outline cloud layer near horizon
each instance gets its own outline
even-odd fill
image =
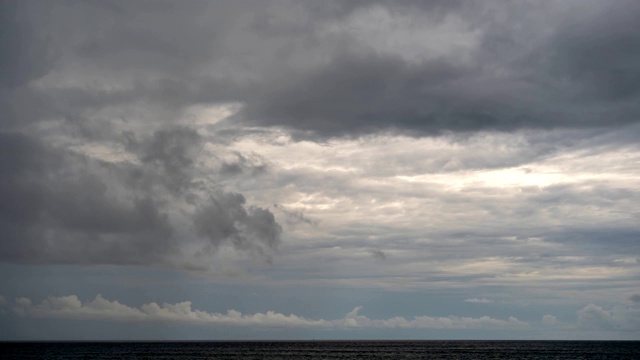
[[[173,304],[165,303],[160,304],[153,302],[134,307],[123,304],[115,300],[108,300],[99,294],[92,300],[83,302],[75,295],[55,297],[50,295],[37,305],[29,299],[22,297],[16,298],[12,304],[6,301],[0,302],[0,307],[9,307],[16,315],[24,317],[140,323],[147,322],[181,323],[195,325],[282,328],[353,329],[366,329],[370,328],[387,329],[501,329],[524,330],[530,328],[530,324],[511,316],[505,320],[493,318],[488,316],[474,317],[449,316],[445,317],[417,316],[408,319],[404,317],[397,316],[384,319],[372,319],[359,314],[363,306],[357,306],[342,318],[333,320],[311,319],[292,314],[288,315],[271,311],[262,313],[244,314],[235,310],[230,310],[225,313],[210,312],[193,309],[190,300]],[[625,307],[618,307],[608,310],[593,304],[589,304],[576,312],[576,323],[560,323],[554,315],[544,315],[541,323],[549,329],[591,331],[611,330],[620,331],[638,331],[640,327],[640,310],[637,306]]]
[[[164,303],[160,305],[154,302],[142,305],[136,308],[122,304],[115,300],[110,301],[98,294],[92,301],[81,302],[76,295],[56,297],[48,297],[39,304],[35,304],[28,298],[16,298],[12,309],[17,315],[40,318],[57,318],[89,320],[136,322],[158,321],[163,322],[179,322],[204,325],[221,326],[281,327],[304,328],[345,329],[369,328],[438,329],[510,328],[519,329],[526,328],[528,324],[513,317],[503,320],[484,316],[476,318],[451,316],[445,317],[415,316],[412,320],[401,317],[394,317],[386,319],[370,319],[357,313],[363,308],[359,305],[341,319],[329,320],[320,319],[316,320],[307,319],[293,314],[287,315],[270,311],[263,313],[243,314],[235,310],[230,310],[225,313],[213,313],[192,309],[190,300],[174,304]]]

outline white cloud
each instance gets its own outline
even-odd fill
[[[377,328],[394,328],[417,329],[424,329],[428,328],[435,329],[458,329],[481,328],[527,328],[528,324],[514,317],[510,317],[506,320],[502,320],[484,316],[477,318],[452,316],[444,317],[417,316],[410,320],[403,317],[396,317],[380,320],[373,320],[363,316],[357,315],[361,307],[357,307],[345,317],[345,322],[348,326],[366,328],[372,327]]]
[[[143,305],[137,308],[122,304],[115,300],[111,301],[98,294],[93,300],[82,303],[76,295],[58,297],[48,297],[37,305],[27,298],[15,298],[14,312],[20,316],[43,318],[62,318],[66,319],[135,322],[157,321],[164,322],[177,322],[193,324],[234,326],[269,327],[345,329],[350,328],[455,329],[502,328],[527,328],[528,324],[513,317],[509,317],[505,320],[483,316],[478,318],[453,316],[443,317],[417,316],[412,319],[401,317],[394,317],[386,319],[371,319],[358,313],[363,308],[359,305],[341,319],[328,320],[320,319],[315,320],[292,314],[288,315],[271,311],[263,313],[245,314],[235,310],[230,310],[225,313],[215,313],[193,309],[190,300],[173,304],[164,303],[160,305],[154,302]]]
[[[486,293],[482,286],[508,286],[512,288],[527,288],[527,293],[512,291],[498,296],[503,300],[519,298],[515,301],[550,301],[550,297],[541,293],[551,291],[553,300],[562,298],[575,306],[590,301],[605,303],[611,294],[597,291],[599,283],[615,284],[617,293],[631,293],[637,289],[638,264],[620,255],[632,253],[633,242],[624,240],[624,236],[633,236],[639,193],[637,169],[629,165],[640,160],[640,151],[632,147],[609,146],[592,153],[582,133],[576,130],[562,130],[542,132],[480,133],[463,138],[454,136],[416,138],[387,134],[359,138],[331,139],[325,142],[297,141],[285,133],[274,130],[245,135],[225,147],[240,153],[255,152],[273,164],[269,171],[258,178],[245,177],[234,179],[233,190],[245,194],[252,203],[265,206],[273,202],[317,220],[320,226],[301,226],[285,230],[282,252],[274,264],[296,271],[278,273],[277,281],[293,284],[315,284],[370,288],[419,289],[457,286],[468,290],[464,298]],[[369,249],[382,249],[388,258],[372,269]],[[586,280],[595,286],[580,292],[579,299],[571,293]],[[555,146],[556,139],[575,139],[572,143]],[[608,246],[599,247],[604,237],[612,238]],[[434,277],[447,280],[433,282]]]
[[[464,300],[464,301],[470,303],[491,303],[494,301],[484,298],[469,298]]]

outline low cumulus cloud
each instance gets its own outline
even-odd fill
[[[609,309],[593,304],[589,304],[577,312],[577,325],[579,329],[592,331],[605,330],[630,331],[640,331],[640,307],[637,306],[629,307],[616,306]]]
[[[26,317],[129,322],[170,322],[219,326],[282,327],[293,328],[350,329],[385,328],[392,329],[526,329],[528,324],[513,317],[509,317],[505,320],[484,316],[475,318],[454,316],[442,317],[419,316],[409,319],[402,317],[394,317],[386,319],[371,319],[359,314],[362,307],[357,307],[340,319],[328,320],[320,319],[314,320],[292,314],[287,315],[271,311],[263,313],[245,314],[235,310],[230,310],[225,313],[215,313],[194,309],[190,301],[181,302],[174,304],[158,304],[154,302],[135,307],[131,307],[114,300],[109,300],[100,295],[89,301],[83,302],[75,295],[56,297],[48,297],[38,304],[33,303],[30,299],[22,297],[16,298],[11,306],[15,314]]]

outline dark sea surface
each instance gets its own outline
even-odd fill
[[[640,359],[640,341],[265,341],[243,342],[197,342],[34,342],[0,343],[0,358],[5,359],[213,359],[455,359],[459,360],[476,359]]]

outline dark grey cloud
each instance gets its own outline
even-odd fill
[[[230,242],[239,249],[251,251],[270,261],[273,251],[278,247],[280,240],[281,228],[272,213],[265,209],[257,207],[244,208],[246,200],[241,194],[233,193],[218,193],[211,196],[210,200],[197,210],[193,218],[195,229],[198,235],[205,237],[210,241],[204,251],[212,251],[225,242]]]
[[[304,214],[304,211],[300,210],[292,210],[288,209],[284,206],[279,204],[274,204],[273,207],[283,214],[285,215],[285,221],[289,226],[294,227],[300,224],[306,224],[312,226],[318,226],[320,221],[310,218]]]
[[[555,3],[500,5],[498,10],[489,3],[393,1],[367,2],[194,1],[187,4],[162,1],[49,1],[3,2],[0,49],[3,54],[0,91],[1,128],[33,134],[7,141],[3,197],[8,205],[2,211],[13,232],[23,231],[14,224],[41,224],[30,229],[72,229],[83,236],[117,233],[159,235],[160,254],[175,253],[176,212],[166,204],[175,198],[196,209],[186,221],[214,248],[231,242],[239,248],[267,254],[277,247],[280,231],[267,210],[246,206],[243,195],[218,191],[215,176],[251,177],[267,170],[270,161],[245,153],[218,158],[216,174],[203,174],[197,163],[205,139],[192,129],[171,126],[189,106],[236,102],[244,108],[211,132],[230,125],[216,141],[222,145],[232,137],[260,133],[265,126],[284,127],[311,137],[354,136],[391,130],[414,135],[531,129],[588,128],[583,137],[597,135],[605,127],[619,127],[638,122],[638,37],[633,25],[640,8],[634,1],[600,2],[574,8]],[[434,29],[455,18],[459,32],[478,32],[465,57],[445,51],[413,62],[405,56],[431,39],[413,39],[403,48],[383,51],[359,37],[350,17],[386,8],[393,20],[385,33],[406,26],[393,16],[421,19]],[[581,140],[547,132],[530,147],[517,145],[519,154],[434,159],[415,172],[513,166],[545,156]],[[586,193],[550,189],[513,213],[487,203],[486,210],[499,216],[535,214],[536,207],[564,201],[574,204],[607,206],[632,194],[623,188],[604,195],[605,188]],[[121,144],[138,162],[104,163],[58,149],[53,143],[59,133],[47,130],[53,120],[62,122],[63,135],[78,143],[96,140]],[[599,137],[600,143],[633,142],[635,130]],[[301,184],[303,177],[314,185],[325,180],[282,174],[277,181]],[[407,156],[405,167],[399,162],[385,171],[407,174],[408,168],[415,168],[415,160]],[[311,222],[301,213],[289,212],[291,221]],[[237,124],[257,126],[247,130],[234,128]],[[406,189],[396,194],[425,191]],[[464,204],[469,193],[456,200]],[[86,218],[100,213],[99,220]],[[260,228],[265,237],[256,238]]]
[[[387,256],[382,250],[376,249],[372,249],[368,251],[370,252],[370,253],[373,258],[379,260],[386,260]]]
[[[640,93],[640,68],[637,64],[640,56],[640,36],[636,30],[636,21],[640,13],[640,8],[635,1],[617,1],[594,16],[578,21],[571,21],[562,25],[549,47],[546,56],[553,75],[557,76],[559,80],[575,83],[577,93],[589,99],[605,102],[632,100]]]
[[[185,6],[165,1],[117,1],[106,3],[98,1],[79,2],[62,0],[50,2],[12,1],[3,2],[3,26],[7,29],[0,40],[4,60],[0,69],[3,95],[2,108],[8,116],[3,119],[3,126],[19,127],[31,122],[54,117],[82,117],[89,110],[100,110],[106,107],[136,103],[150,103],[169,112],[202,100],[214,102],[223,94],[229,91],[230,86],[218,77],[217,81],[208,76],[195,78],[202,65],[214,59],[212,48],[216,44],[217,34],[245,9],[241,6],[230,6],[223,2],[217,4],[218,11],[204,11],[213,4],[203,1],[194,1]],[[73,82],[63,87],[43,89],[32,86],[32,82],[58,74]],[[206,19],[201,16],[199,21],[207,23],[200,26],[194,24],[199,14],[206,14]],[[100,80],[87,84],[86,77]]]
[[[178,250],[172,240],[173,229],[165,213],[148,193],[142,193],[127,199],[116,196],[109,188],[100,164],[93,163],[83,156],[54,149],[22,135],[2,134],[2,174],[0,222],[4,236],[0,248],[0,255],[4,261],[48,263],[117,263],[140,264],[151,262],[162,262],[166,256],[173,254]]]
[[[373,132],[393,128],[417,127],[434,132],[446,129],[468,129],[467,120],[456,114],[444,116],[448,109],[441,110],[443,116],[437,116],[437,108],[441,108],[441,100],[432,96],[431,87],[435,88],[462,76],[463,69],[458,69],[445,63],[428,64],[424,66],[412,66],[399,59],[381,57],[371,54],[365,55],[348,56],[336,60],[326,67],[294,79],[278,87],[283,90],[266,93],[254,102],[249,102],[247,108],[239,115],[261,125],[278,125],[330,135]],[[478,130],[482,126],[478,126],[472,130]]]
[[[523,38],[522,30],[513,31],[527,10],[514,5],[510,10],[513,19],[498,25],[495,19],[461,13],[469,25],[483,30],[483,37],[478,47],[473,50],[471,62],[456,65],[455,58],[440,57],[417,64],[408,62],[398,54],[381,54],[375,50],[345,51],[337,53],[324,65],[302,73],[292,72],[270,84],[272,91],[263,91],[260,98],[249,101],[241,116],[251,123],[266,125],[278,125],[327,136],[369,133],[389,129],[421,135],[482,130],[508,131],[525,128],[536,129],[608,127],[637,123],[639,39],[633,25],[640,11],[640,7],[634,2],[612,2],[601,12],[585,15],[568,16],[565,23],[525,22],[519,26],[550,27],[556,31],[546,37],[538,40]]]
[[[230,245],[241,251],[249,251],[266,259],[278,248],[281,230],[273,215],[266,209],[246,205],[243,195],[224,192],[193,180],[197,177],[192,167],[201,138],[195,131],[183,127],[158,130],[150,137],[139,140],[128,138],[129,144],[138,155],[139,164],[125,163],[110,163],[92,159],[84,155],[56,148],[31,137],[19,134],[0,133],[1,162],[0,193],[0,230],[4,235],[0,248],[0,260],[14,262],[91,264],[124,264],[174,266],[188,266],[188,260],[182,260],[184,245],[191,243],[212,253],[222,244]],[[193,223],[196,229],[192,234],[184,233],[185,224]],[[208,240],[204,243],[197,240],[199,236]],[[208,193],[204,201],[202,193]]]
[[[223,160],[220,169],[221,174],[225,175],[234,176],[245,174],[252,175],[256,175],[265,172],[269,166],[267,160],[256,154],[250,154],[246,155],[236,151],[237,152],[233,152],[233,159],[229,160]]]
[[[170,120],[159,117],[157,121],[170,121],[180,109],[193,104],[240,101],[256,91],[252,78],[259,78],[275,66],[281,66],[280,52],[273,48],[287,46],[288,41],[297,42],[309,35],[315,21],[342,16],[360,5],[356,2],[325,2],[323,7],[308,1],[295,6],[279,1],[191,1],[187,4],[179,4],[169,1],[87,1],[60,0],[43,3],[34,1],[6,1],[2,3],[3,31],[0,40],[0,51],[4,54],[0,68],[3,120],[2,127],[19,128],[27,123],[55,117],[83,117],[89,112],[116,106],[139,104],[161,108]],[[65,84],[44,89],[32,84],[47,77],[71,81]]]
[[[32,78],[44,74],[49,69],[46,43],[44,39],[39,39],[32,34],[33,30],[28,23],[24,22],[19,11],[17,2],[3,1],[0,5],[0,22],[1,26],[0,45],[3,55],[0,61],[0,80],[3,85],[9,87],[15,87],[23,84]]]
[[[140,159],[150,173],[150,179],[160,179],[172,193],[182,193],[193,186],[195,160],[203,142],[202,138],[195,130],[183,127],[157,130],[151,138],[141,141],[137,140],[135,134],[127,133],[125,139],[127,146],[132,152],[137,153]]]
[[[48,2],[44,4],[29,2],[5,2],[2,45],[8,55],[2,67],[4,109],[9,115],[5,122],[15,125],[49,116],[85,116],[88,109],[143,102],[173,112],[193,104],[235,101],[246,106],[233,120],[257,125],[280,126],[324,136],[356,135],[391,129],[420,135],[483,130],[509,131],[522,128],[597,127],[618,126],[637,122],[638,37],[633,25],[640,11],[637,2],[624,1],[590,4],[592,11],[555,4],[511,4],[500,11],[487,5],[455,2],[300,2],[293,6],[282,1],[194,2],[178,5],[171,2]],[[384,7],[393,15],[409,15],[425,18],[435,27],[458,16],[465,31],[478,31],[478,43],[469,50],[470,61],[459,62],[455,54],[444,54],[413,63],[403,58],[402,49],[384,54],[348,31],[331,36],[322,33],[322,28],[331,22],[348,28],[350,15]],[[121,85],[109,88],[78,83],[70,87],[41,91],[29,82],[57,72],[68,74],[72,66],[75,76],[102,76]],[[554,16],[556,7],[562,11],[563,16]],[[418,40],[405,50],[421,45]]]
[[[14,133],[3,132],[3,150],[2,227],[7,236],[2,245],[2,258],[7,261],[52,263],[91,263],[173,265],[189,261],[181,258],[184,245],[191,244],[191,248],[206,247],[208,243],[227,244],[239,250],[260,253],[272,252],[278,246],[280,230],[271,213],[261,208],[245,206],[243,198],[212,215],[207,233],[199,237],[192,227],[203,201],[224,201],[230,196],[215,183],[218,173],[204,174],[197,166],[204,141],[197,132],[186,127],[163,125],[176,121],[185,107],[199,103],[236,100],[238,84],[229,81],[223,72],[205,73],[207,67],[221,57],[227,33],[239,16],[252,16],[247,4],[192,2],[184,6],[170,2],[140,1],[88,2],[60,1],[46,2],[3,2],[1,49],[6,54],[1,65],[0,104],[4,116],[0,128]],[[96,146],[96,141],[115,146],[120,144],[133,161],[104,161],[67,150],[53,139],[61,139],[73,144]],[[216,229],[216,225],[239,227],[234,237],[221,237],[228,229]],[[54,122],[52,129],[42,125]],[[261,243],[255,252],[253,242]]]

